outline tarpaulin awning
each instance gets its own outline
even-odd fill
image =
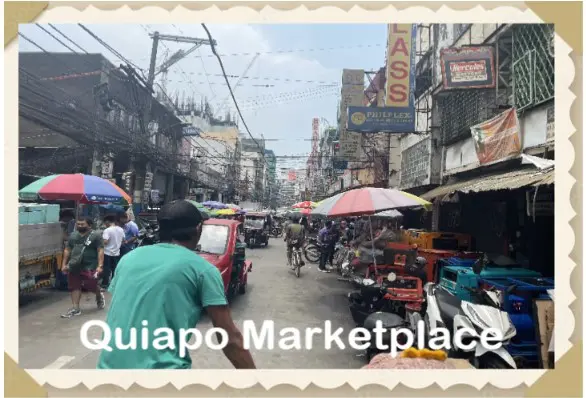
[[[505,190],[512,190],[530,186],[547,185],[554,184],[555,169],[551,167],[545,170],[541,170],[533,167],[525,168],[479,176],[445,185],[440,186],[422,195],[421,198],[428,200],[449,195],[458,192],[466,193],[475,192],[483,192]]]

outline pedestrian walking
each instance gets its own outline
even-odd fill
[[[151,339],[139,343],[137,349],[129,349],[112,346],[111,350],[102,350],[97,366],[100,369],[191,369],[192,362],[189,351],[182,354],[178,345],[188,343],[181,340],[180,332],[196,327],[204,310],[216,328],[223,329],[227,335],[227,344],[223,351],[235,368],[255,368],[255,364],[248,350],[244,348],[242,335],[233,321],[224,291],[224,284],[219,270],[196,253],[202,230],[203,219],[198,209],[188,201],[178,200],[164,205],[158,214],[160,243],[139,248],[122,257],[109,289],[112,294],[112,300],[106,320],[109,330],[123,330],[123,341],[128,341],[130,331],[144,329],[146,324],[151,332],[166,329],[174,334],[166,341],[173,343],[157,349]]]
[[[109,285],[111,278],[114,276],[116,268],[120,258],[120,250],[125,237],[124,231],[120,226],[116,225],[114,216],[108,216],[104,218],[104,223],[106,227],[103,232],[104,248],[104,270],[102,274],[102,285],[105,289]]]
[[[137,225],[134,221],[130,220],[128,214],[125,213],[120,216],[120,222],[123,228],[125,235],[124,241],[122,243],[120,256],[122,257],[126,254],[133,250],[136,246],[136,242],[138,238],[139,234],[139,230]]]
[[[104,256],[104,245],[102,237],[98,232],[92,231],[93,221],[90,217],[84,217],[77,220],[76,225],[77,230],[72,233],[69,238],[63,256],[62,271],[67,273],[68,282],[68,286],[71,293],[71,298],[73,306],[65,313],[61,315],[64,318],[70,318],[81,314],[80,304],[82,287],[84,287],[89,291],[95,292],[97,308],[102,309],[105,307],[105,299],[98,282],[98,276],[103,272]]]

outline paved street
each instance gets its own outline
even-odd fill
[[[299,279],[285,266],[285,247],[281,239],[271,239],[268,248],[247,249],[247,257],[253,261],[253,271],[249,276],[249,282],[246,294],[237,297],[231,306],[234,319],[240,326],[244,320],[253,320],[259,324],[264,320],[274,320],[276,331],[289,325],[302,329],[308,327],[323,327],[325,320],[331,320],[334,329],[342,326],[346,332],[353,326],[346,299],[350,286],[336,279],[336,274],[323,274],[317,271],[316,265],[306,264]],[[80,343],[79,332],[83,323],[92,319],[105,319],[105,311],[96,309],[93,295],[84,294],[82,301],[83,316],[71,319],[62,319],[58,316],[70,306],[69,296],[66,292],[40,291],[23,298],[20,307],[20,347],[19,362],[23,368],[74,368],[78,369],[95,368],[98,352],[88,350]],[[322,337],[314,336],[314,350],[280,350],[277,345],[274,350],[251,350],[258,368],[358,368],[364,364],[364,358],[357,356],[357,352],[350,348],[325,350]],[[205,348],[192,352],[193,368],[231,368],[231,365],[221,352]],[[204,318],[198,326],[203,332],[211,327],[210,321]]]

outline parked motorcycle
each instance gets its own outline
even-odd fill
[[[453,337],[460,328],[467,328],[477,333],[470,338],[477,341],[476,346],[467,350],[459,348],[452,344],[452,349],[448,354],[453,357],[467,358],[475,368],[487,369],[494,368],[498,369],[517,368],[514,359],[504,348],[517,333],[508,314],[500,309],[500,299],[497,292],[469,288],[476,298],[475,303],[463,301],[435,283],[427,283],[424,288],[424,293],[426,300],[426,308],[424,318],[426,336],[430,337],[430,331],[439,327],[446,327]],[[490,328],[497,329],[502,335],[502,347],[493,350],[483,347],[479,340],[482,332]],[[406,314],[412,328],[416,331],[416,326],[421,319],[421,314],[416,312]]]
[[[139,231],[139,235],[137,239],[137,247],[152,245],[159,243],[159,238],[158,234],[159,228],[156,226],[147,225]]]
[[[393,312],[394,304],[394,300],[384,299],[388,292],[389,283],[377,283],[371,279],[365,279],[355,275],[352,279],[352,283],[359,286],[360,290],[348,294],[350,311],[354,321],[358,327],[363,327],[371,332],[372,339],[365,353],[367,361],[370,362],[370,359],[381,352],[376,345],[375,336],[372,332],[375,328],[378,321],[382,322],[382,327],[386,329],[382,339],[382,343],[388,346],[390,345],[390,330],[398,328],[409,328],[410,326],[406,318]],[[399,341],[403,345],[406,341]]]

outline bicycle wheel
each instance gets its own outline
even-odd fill
[[[318,263],[320,259],[320,255],[321,255],[319,247],[315,245],[310,243],[304,249],[304,253],[307,260],[311,263]]]

